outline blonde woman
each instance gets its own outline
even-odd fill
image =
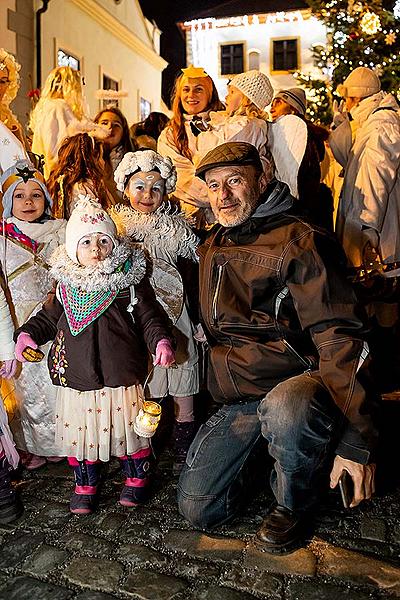
[[[44,173],[46,180],[57,162],[57,156],[60,145],[65,138],[76,133],[92,129],[94,125],[85,115],[84,102],[80,73],[72,68],[68,67],[57,67],[51,71],[46,80],[39,100],[32,112],[29,125],[33,133],[32,152],[44,156]]]

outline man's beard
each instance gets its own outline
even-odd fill
[[[224,210],[219,209],[218,215],[216,215],[217,221],[223,226],[228,228],[230,227],[234,227],[243,223],[249,219],[257,205],[259,195],[253,189],[246,202],[241,201],[241,205],[237,207],[230,213],[226,215]]]

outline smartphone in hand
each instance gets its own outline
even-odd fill
[[[345,470],[343,470],[339,479],[339,487],[341,495],[344,508],[349,508],[354,496],[354,484],[351,475]]]

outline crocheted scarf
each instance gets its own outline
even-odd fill
[[[67,319],[68,324],[72,335],[76,336],[86,328],[108,309],[119,293],[118,290],[108,290],[92,291],[88,292],[64,283],[60,283],[59,286],[61,299]],[[127,273],[132,264],[129,260],[116,271]]]

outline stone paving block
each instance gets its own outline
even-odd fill
[[[310,549],[306,548],[302,548],[292,553],[284,555],[272,554],[261,552],[255,545],[251,544],[246,551],[243,563],[244,567],[252,568],[256,567],[263,570],[277,573],[299,575],[308,575],[313,576],[316,572],[316,565],[317,561],[316,557]]]
[[[69,600],[74,596],[75,592],[62,587],[42,582],[33,578],[21,576],[10,580],[6,587],[0,590],[0,600]]]
[[[375,517],[363,516],[361,522],[361,536],[366,539],[385,542],[386,538],[386,524],[384,520]]]
[[[196,557],[214,560],[230,561],[239,560],[245,547],[245,543],[237,539],[217,537],[212,537],[196,531],[192,531],[171,530],[164,536],[164,542],[167,547],[173,550],[183,552]]]
[[[60,542],[64,548],[71,551],[75,551],[92,554],[101,558],[109,556],[114,553],[115,544],[109,541],[83,533],[71,532],[60,538]]]
[[[95,523],[95,527],[99,529],[102,532],[107,535],[114,535],[122,526],[126,522],[127,518],[127,514],[115,513],[111,512],[111,513],[101,516]]]
[[[102,593],[103,592],[90,592],[92,591],[85,590],[85,591],[77,595],[74,599],[75,600],[115,600],[116,596]]]
[[[72,583],[86,588],[108,592],[112,592],[117,586],[120,578],[123,572],[123,566],[117,562],[101,559],[85,557],[73,559],[63,572],[66,579]]]
[[[128,576],[127,581],[119,588],[131,597],[143,600],[171,600],[188,588],[188,584],[183,579],[158,573],[154,571],[139,571]]]
[[[400,568],[391,565],[383,562],[340,547],[324,544],[318,566],[318,575],[332,576],[343,580],[360,584],[369,584],[400,597]]]
[[[28,557],[24,562],[21,568],[25,571],[34,575],[45,575],[57,566],[66,560],[68,556],[68,552],[56,548],[43,543],[30,557]]]
[[[391,539],[394,543],[399,544],[400,544],[400,524],[396,524],[391,530]]]
[[[174,561],[174,574],[177,576],[183,577],[188,580],[201,578],[202,579],[216,578],[217,580],[220,576],[222,570],[227,566],[223,563],[219,562],[214,564],[212,563],[207,563],[202,560],[189,559],[186,557],[180,557],[178,561]]]
[[[40,545],[44,538],[44,534],[42,533],[32,534],[31,532],[23,531],[16,534],[8,536],[7,540],[0,553],[0,564],[2,568],[14,567],[24,560],[29,555]]]
[[[122,542],[131,542],[132,540],[147,541],[156,541],[162,538],[163,534],[160,527],[151,523],[140,523],[142,522],[134,523],[130,522],[128,525],[124,526],[122,530],[119,533],[119,540]]]
[[[285,592],[285,600],[337,600],[341,598],[348,600],[371,600],[371,593],[367,592],[357,591],[352,588],[341,586],[337,586],[333,584],[312,580],[309,581],[293,582],[289,584]]]
[[[37,515],[31,520],[31,526],[37,528],[53,529],[53,528],[57,529],[61,526],[65,524],[70,520],[72,515],[69,511],[68,505],[56,502],[51,502]]]
[[[115,556],[122,561],[126,561],[136,566],[142,565],[146,563],[161,565],[166,565],[170,562],[170,558],[157,551],[142,545],[136,544],[124,544],[118,548]]]
[[[227,573],[222,576],[221,580],[236,589],[248,592],[258,592],[266,596],[270,599],[280,600],[282,596],[282,591],[283,583],[281,579],[275,576],[262,571],[245,569],[240,566],[236,566],[232,571]]]
[[[194,591],[192,595],[190,596],[191,600],[254,600],[254,596],[241,591],[236,591],[229,588],[224,588],[217,585],[212,585],[205,587],[200,587]]]

